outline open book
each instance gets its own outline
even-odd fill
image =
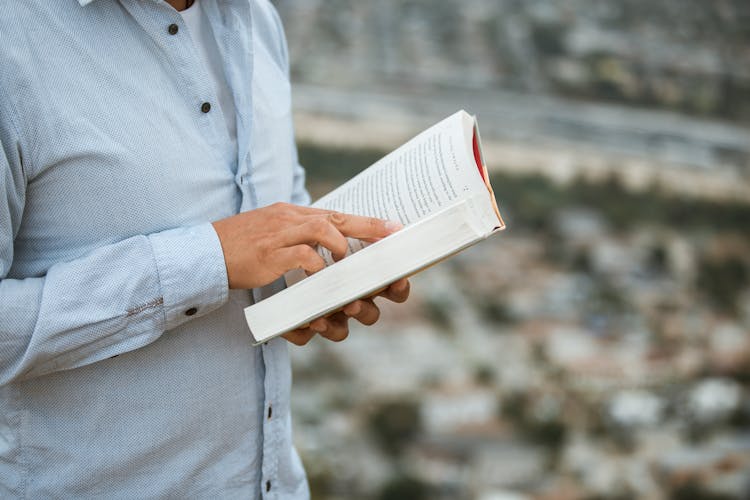
[[[402,230],[374,243],[368,244],[356,239],[349,239],[349,251],[344,259],[334,262],[326,249],[319,250],[329,266],[309,277],[301,270],[290,271],[285,277],[287,288],[246,308],[245,316],[257,344],[306,324],[312,320],[338,310],[352,301],[378,292],[397,280],[415,273],[474,244],[505,227],[495,201],[482,155],[479,134],[475,118],[463,111],[459,111],[423,132],[314,203],[314,207],[367,216],[399,221],[405,226]]]

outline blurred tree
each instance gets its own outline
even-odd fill
[[[675,487],[671,493],[669,498],[672,500],[731,500],[736,498],[735,496],[709,491],[697,481],[694,480],[685,482]]]
[[[422,429],[422,423],[418,405],[415,401],[408,399],[401,399],[376,403],[369,416],[368,423],[368,428],[371,434],[383,450],[392,456],[396,456],[418,436]]]
[[[451,303],[443,297],[428,297],[424,302],[424,311],[425,315],[439,330],[441,332],[445,333],[452,332],[452,328]]]
[[[381,500],[420,500],[429,498],[429,491],[427,485],[421,481],[415,478],[406,476],[402,476],[392,479],[386,483],[377,497]]]
[[[714,257],[704,257],[699,261],[696,286],[706,295],[716,308],[722,311],[733,314],[737,312],[737,302],[739,293],[748,286],[748,271],[747,264],[737,256],[732,256],[721,259]]]
[[[474,367],[474,379],[477,384],[484,386],[492,386],[496,379],[496,373],[495,369],[492,365],[486,364],[479,364]]]

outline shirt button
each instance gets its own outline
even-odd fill
[[[271,482],[272,481],[268,480],[266,482],[266,490],[267,492],[270,491],[271,487]]]
[[[208,102],[204,102],[201,106],[201,108],[200,108],[203,113],[208,113],[211,109],[211,104]]]
[[[185,311],[185,315],[190,316],[191,316],[197,313],[197,308],[193,307],[191,307]]]
[[[176,24],[170,24],[168,27],[168,33],[171,35],[175,35],[178,33],[179,29],[178,25]]]

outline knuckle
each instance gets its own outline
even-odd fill
[[[346,238],[342,238],[338,244],[338,248],[336,250],[338,254],[342,257],[346,255],[349,250],[349,244]]]
[[[294,205],[284,202],[277,202],[272,205],[276,207],[276,211],[281,215],[286,217],[291,216],[294,212]]]
[[[302,261],[303,261],[306,254],[305,249],[303,246],[299,245],[290,249],[290,252],[296,264]]]
[[[293,249],[295,259],[300,262],[306,262],[310,260],[311,254],[313,252],[312,248],[306,245],[298,245]]]
[[[301,245],[295,248],[295,257],[298,263],[302,264],[307,270],[316,271],[320,270],[325,267],[325,263],[318,253],[311,247],[306,245]]]
[[[330,223],[336,226],[342,225],[346,222],[347,218],[345,214],[338,212],[333,212],[329,214],[328,213],[327,218]]]
[[[318,253],[311,247],[307,246],[304,250],[304,256],[305,260],[312,264],[318,264],[322,260]]]
[[[315,237],[319,239],[327,234],[328,230],[328,222],[323,219],[316,219],[310,223],[312,232]]]
[[[323,259],[318,256],[316,256],[316,258],[314,262],[311,266],[314,270],[316,272],[321,270],[325,268],[326,267],[325,262]]]
[[[310,329],[316,332],[322,332],[328,329],[328,325],[327,321],[323,318],[319,318],[310,323]]]

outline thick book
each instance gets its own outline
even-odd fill
[[[397,280],[414,274],[502,230],[505,226],[497,206],[483,157],[476,119],[464,111],[459,111],[426,130],[317,201],[312,206],[330,210],[399,221],[405,226],[402,230],[371,244],[350,238],[347,256],[335,263],[327,250],[321,247],[320,252],[327,264],[326,268],[309,276],[300,269],[288,272],[285,276],[287,288],[246,308],[245,316],[255,341],[259,343],[305,325],[317,318],[334,312],[356,299],[373,295]]]

